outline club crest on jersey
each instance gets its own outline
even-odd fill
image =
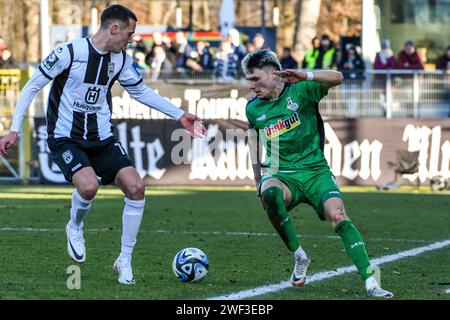
[[[269,126],[264,128],[265,133],[268,140],[270,140],[281,135],[290,130],[296,127],[301,124],[299,117],[297,113],[294,113],[293,115],[283,120],[278,120],[278,122]]]
[[[85,99],[86,103],[93,104],[94,104],[98,101],[100,94],[100,88],[93,87],[89,87],[87,93],[86,91]]]
[[[71,151],[72,150],[68,150],[63,153],[62,152],[62,157],[65,163],[68,164],[73,161],[73,155]]]
[[[52,69],[55,64],[59,61],[59,59],[54,52],[53,50],[46,59],[42,63],[44,67],[48,70]]]
[[[297,103],[293,102],[292,103],[292,99],[290,96],[286,98],[287,102],[288,102],[287,106],[287,110],[288,109],[292,111],[296,111],[299,107]]]
[[[113,62],[109,62],[108,65],[108,77],[111,78],[113,76],[115,68],[115,64]]]

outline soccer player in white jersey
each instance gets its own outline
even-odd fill
[[[120,254],[113,266],[119,277],[119,282],[125,284],[135,284],[132,271],[131,260],[145,205],[145,185],[122,146],[114,135],[111,120],[112,99],[110,91],[114,82],[118,81],[133,98],[146,105],[156,109],[177,120],[192,136],[201,136],[206,132],[198,117],[179,109],[144,85],[142,77],[133,65],[133,59],[125,53],[124,48],[132,39],[136,26],[137,18],[133,12],[121,5],[112,5],[103,11],[101,18],[101,27],[94,36],[70,41],[57,46],[42,63],[23,89],[19,98],[9,134],[0,141],[0,155],[6,156],[8,148],[15,144],[27,110],[36,93],[53,80],[49,98],[46,118],[48,137],[47,141],[53,161],[57,163],[67,180],[73,183],[75,187],[72,197],[72,206],[70,212],[70,220],[66,227],[68,254],[74,261],[81,263],[87,259],[83,235],[83,221],[99,188],[98,175],[103,185],[115,182],[125,194],[122,219],[123,223]]]

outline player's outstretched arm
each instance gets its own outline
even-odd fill
[[[7,136],[3,137],[0,141],[0,156],[7,156],[8,154],[8,149],[13,146],[16,142],[18,137],[18,132],[12,131],[10,131],[10,132]]]
[[[330,88],[341,84],[343,80],[343,76],[341,72],[332,70],[323,70],[307,71],[307,72],[290,69],[278,71],[273,71],[273,73],[281,77],[281,80],[284,82],[293,83],[303,81],[311,80],[319,82],[326,88]]]
[[[206,132],[206,128],[203,125],[200,118],[193,114],[186,112],[181,116],[179,120],[180,124],[184,127],[191,136],[198,138],[202,138],[204,137]]]

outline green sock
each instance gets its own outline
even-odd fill
[[[271,222],[274,227],[280,236],[287,247],[290,251],[295,252],[299,246],[299,242],[297,236],[293,223],[288,213],[284,202],[282,190],[278,187],[273,186],[268,188],[262,193],[262,197],[267,206],[266,211]]]
[[[338,233],[342,240],[347,254],[350,258],[358,270],[361,276],[364,281],[371,276],[374,272],[369,260],[365,247],[364,243],[358,230],[350,220],[344,220],[339,223],[336,227],[334,232]]]

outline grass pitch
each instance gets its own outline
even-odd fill
[[[0,299],[149,299],[154,300],[205,299],[277,283],[288,280],[294,264],[292,256],[275,233],[252,188],[173,187],[169,188],[148,188],[145,212],[133,257],[133,268],[137,284],[129,287],[121,286],[112,272],[112,265],[120,250],[121,222],[123,196],[117,188],[101,188],[85,221],[87,260],[84,264],[78,265],[71,261],[66,250],[65,226],[69,218],[71,187],[25,186],[1,185],[0,190]],[[376,258],[450,239],[450,192],[433,193],[424,188],[382,192],[371,188],[344,188],[343,189],[347,213],[363,235],[370,258]],[[446,290],[450,289],[450,246],[380,265],[382,286],[394,292],[396,299],[414,299],[437,300],[450,298]],[[314,211],[307,205],[301,205],[291,212],[303,247],[313,261],[309,275],[351,265],[340,240],[327,223],[320,221]],[[290,288],[250,298],[273,300],[367,299],[359,274],[351,273],[314,282],[298,288]],[[198,247],[207,254],[210,262],[210,271],[203,283],[180,283],[172,273],[172,258],[182,247]],[[67,283],[72,265],[80,267],[81,289],[68,289]]]

